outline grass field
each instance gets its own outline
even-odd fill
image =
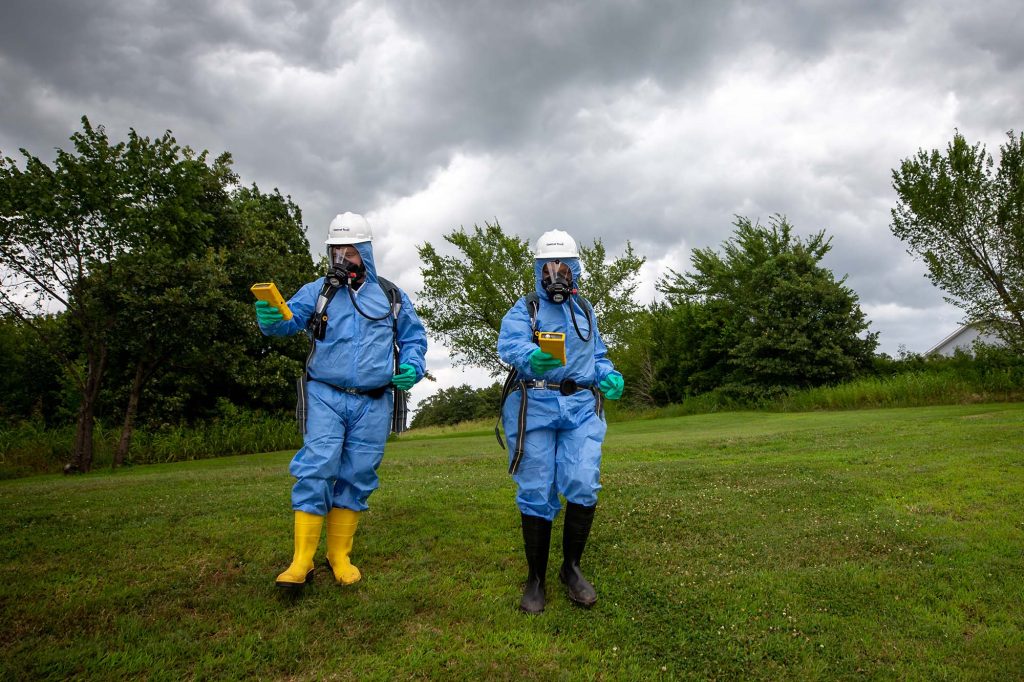
[[[351,588],[336,587],[322,564],[322,545],[315,582],[299,600],[284,599],[272,583],[291,555],[289,452],[149,466],[69,478],[46,476],[0,482],[0,679],[520,679],[1022,679],[1024,668],[1024,403],[793,414],[731,413],[612,424],[606,445],[601,500],[583,566],[599,591],[599,602],[591,612],[570,606],[557,580],[561,523],[556,521],[545,614],[529,618],[516,610],[525,569],[512,484],[491,433],[469,432],[420,436],[389,444],[378,490],[360,526],[354,559],[365,579]]]

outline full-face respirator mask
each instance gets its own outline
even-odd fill
[[[351,304],[362,317],[374,322],[397,316],[395,309],[395,301],[391,300],[387,309],[379,316],[372,315],[365,311],[357,301],[353,290],[359,290],[366,279],[366,266],[362,260],[362,255],[356,247],[350,244],[330,245],[328,249],[329,268],[326,277],[327,286],[321,292],[314,317],[315,321],[312,330],[316,339],[323,340],[326,329],[327,316],[326,309],[333,295],[340,289],[346,289]]]
[[[337,245],[329,247],[329,271],[326,277],[331,285],[337,287],[346,287],[354,284],[358,286],[364,281],[366,269],[359,256],[357,249],[351,245]]]
[[[559,260],[553,260],[543,264],[541,284],[551,302],[558,304],[565,303],[576,290],[573,286],[572,272],[569,266]]]
[[[554,259],[543,264],[541,272],[541,285],[549,300],[553,303],[561,305],[571,301],[572,297],[579,292],[574,285],[572,271],[569,265],[558,259]],[[588,326],[586,334],[581,330],[576,317],[576,305],[570,303],[568,307],[573,326],[578,337],[584,342],[589,342],[592,336],[593,325],[589,305],[582,308]]]

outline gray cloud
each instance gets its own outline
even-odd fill
[[[82,113],[117,137],[131,127],[151,136],[171,128],[181,143],[233,154],[242,180],[291,194],[302,208],[314,245],[333,213],[348,209],[370,214],[378,226],[387,269],[412,292],[420,281],[414,246],[457,227],[499,219],[505,228],[532,239],[551,226],[568,229],[583,242],[600,237],[614,253],[629,240],[658,267],[686,267],[690,248],[719,245],[731,233],[735,213],[765,222],[774,213],[786,214],[802,235],[824,228],[834,239],[827,263],[857,291],[891,353],[901,344],[922,351],[950,331],[958,317],[889,232],[890,169],[919,148],[943,147],[956,128],[996,152],[1006,130],[1024,127],[1019,83],[1024,82],[1023,9],[1012,0],[970,3],[875,0],[756,2],[456,2],[199,2],[39,2],[7,1],[0,29],[0,150],[8,154],[21,145],[44,157],[54,146],[65,146]]]

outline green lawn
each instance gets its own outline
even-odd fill
[[[404,439],[388,446],[378,491],[360,525],[354,559],[365,579],[351,588],[335,587],[319,555],[316,581],[298,601],[282,598],[272,581],[291,556],[289,453],[224,458],[67,478],[48,476],[0,482],[0,679],[232,679],[520,679],[780,679],[1021,679],[1024,665],[1024,403],[794,414],[734,413],[612,424],[605,450],[602,498],[583,566],[599,591],[599,603],[589,612],[571,606],[557,580],[561,524],[556,522],[545,614],[529,618],[516,610],[525,569],[512,481],[490,432]]]

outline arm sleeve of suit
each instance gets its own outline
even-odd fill
[[[539,348],[533,341],[529,314],[525,298],[521,298],[506,314],[502,320],[498,342],[498,349],[499,357],[505,362],[511,365],[521,374],[527,376],[533,376],[530,370],[529,357]]]
[[[419,381],[425,375],[425,356],[427,349],[427,339],[425,330],[414,309],[414,308],[404,290],[401,294],[402,305],[397,320],[397,338],[400,350],[399,355],[399,363],[411,365],[416,370],[416,380]]]
[[[594,323],[595,342],[594,346],[595,350],[594,356],[595,362],[595,375],[594,381],[597,385],[608,376],[613,373],[617,373],[612,362],[607,357],[607,349],[597,329],[597,324],[595,318]]]
[[[314,281],[303,286],[292,298],[287,301],[287,305],[294,315],[290,320],[283,320],[269,325],[259,324],[262,334],[269,336],[290,336],[304,330],[305,324],[313,314],[317,296],[319,292],[319,282]]]

